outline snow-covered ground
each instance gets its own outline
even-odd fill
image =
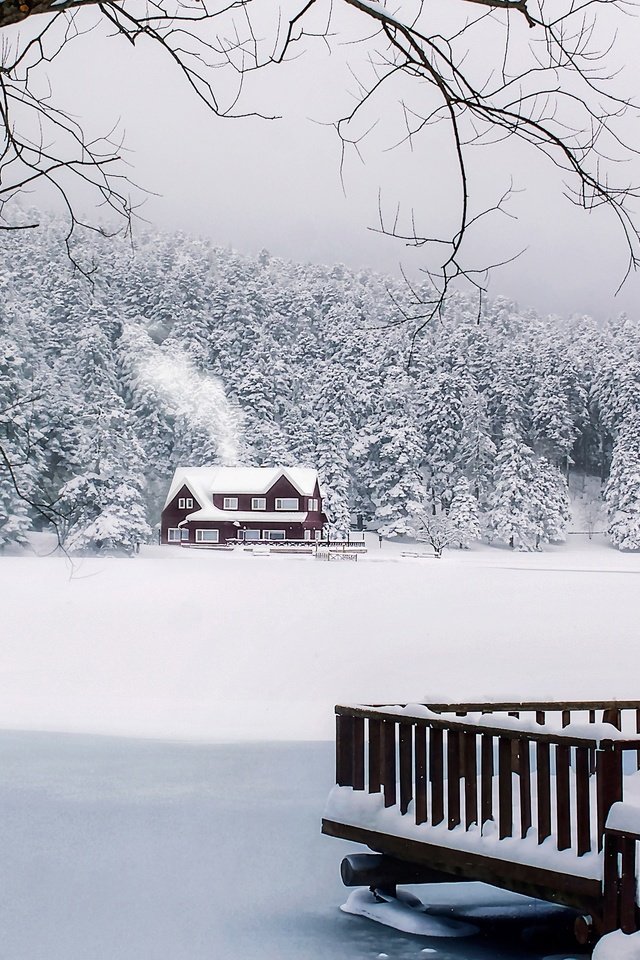
[[[403,701],[503,697],[636,697],[640,557],[617,553],[600,540],[571,536],[568,545],[533,555],[480,546],[470,552],[447,551],[442,560],[402,556],[416,547],[370,540],[370,552],[356,562],[321,563],[311,558],[147,547],[136,559],[67,559],[24,555],[0,558],[0,593],[3,613],[0,652],[0,807],[2,815],[0,867],[2,956],[15,960],[192,960],[229,957],[247,960],[423,960],[504,960],[577,957],[553,917],[531,925],[500,895],[474,884],[428,891],[433,911],[481,925],[481,933],[471,938],[424,939],[337,910],[347,900],[336,869],[351,845],[319,836],[321,812],[333,780],[333,703],[340,701]],[[494,930],[482,926],[490,916],[501,918]]]
[[[571,535],[568,544],[531,555],[482,545],[470,551],[449,550],[441,560],[402,556],[416,547],[369,538],[370,552],[356,562],[321,563],[311,558],[197,551],[171,547],[146,547],[136,559],[67,559],[24,555],[0,558],[0,591],[3,612],[0,651],[0,727],[217,741],[332,739],[334,702],[387,702],[502,697],[581,699],[637,696],[637,648],[640,607],[640,556],[618,552],[601,540]]]

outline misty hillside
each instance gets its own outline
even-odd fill
[[[637,320],[623,317],[604,325],[587,318],[540,317],[500,298],[485,304],[479,316],[476,298],[458,293],[416,339],[411,364],[408,359],[416,322],[403,322],[405,314],[420,316],[413,292],[402,282],[344,268],[288,263],[264,253],[253,258],[181,236],[150,234],[131,244],[94,236],[72,250],[81,272],[67,258],[60,225],[52,223],[45,229],[1,235],[3,264],[0,333],[0,442],[7,459],[0,463],[0,545],[20,539],[52,513],[70,548],[106,543],[127,548],[152,536],[172,470],[179,464],[316,465],[324,483],[327,509],[334,532],[347,530],[350,514],[360,514],[388,535],[413,533],[416,515],[456,513],[466,542],[481,534],[525,548],[563,538],[569,512],[566,479],[569,470],[610,479],[606,491],[612,542],[624,547],[640,547],[640,334]]]

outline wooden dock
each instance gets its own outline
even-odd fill
[[[328,802],[322,826],[324,834],[362,843],[380,855],[380,879],[405,872],[428,883],[438,879],[482,880],[495,886],[575,908],[580,914],[576,931],[581,942],[619,928],[630,934],[640,928],[636,870],[639,839],[630,802],[640,803],[640,701],[558,703],[540,702],[336,706],[336,786]],[[366,875],[350,868],[342,871],[352,886],[362,882],[375,888],[375,866]]]

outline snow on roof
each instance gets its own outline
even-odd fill
[[[289,523],[303,523],[308,516],[308,512],[291,512],[281,511],[273,512],[224,510],[211,506],[190,514],[185,519],[179,526],[188,521],[223,521],[235,523],[241,525],[248,522]]]
[[[168,505],[183,485],[187,486],[203,509],[210,504],[213,494],[245,494],[264,495],[282,475],[287,478],[302,496],[312,497],[318,480],[317,470],[311,468],[297,467],[277,467],[273,468],[257,467],[233,467],[211,466],[209,467],[180,467],[176,469],[164,506]]]

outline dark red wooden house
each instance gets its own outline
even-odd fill
[[[161,529],[161,543],[202,546],[222,544],[232,541],[270,541],[313,540],[321,538],[326,517],[322,511],[322,499],[316,470],[308,468],[218,467],[177,468],[162,512]]]

